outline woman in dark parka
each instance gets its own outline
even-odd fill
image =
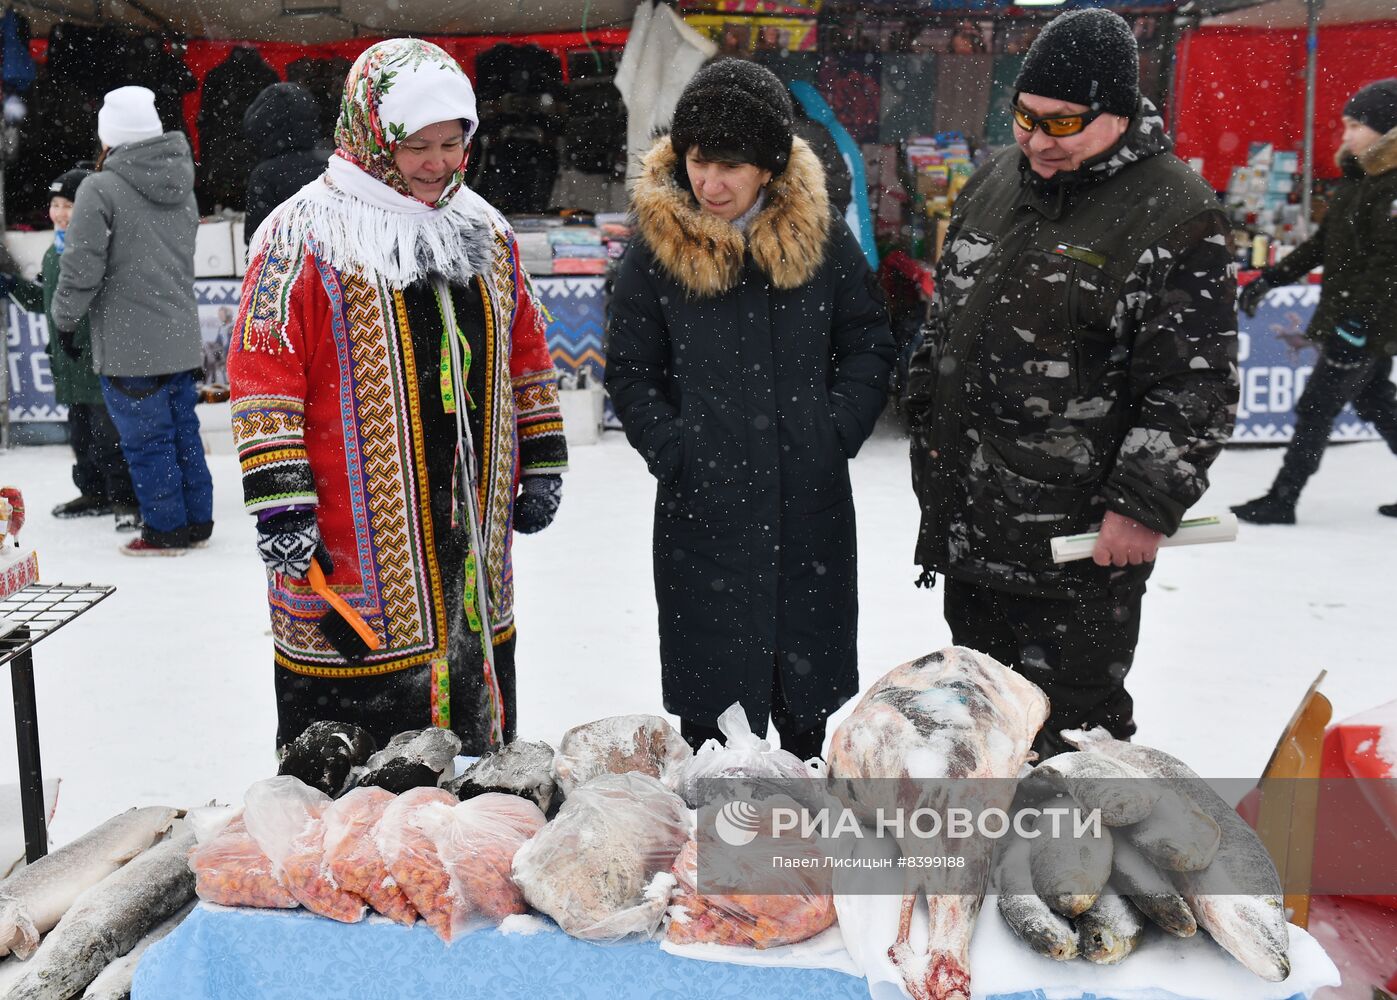
[[[621,264],[611,303],[606,384],[629,438],[658,480],[653,549],[665,710],[681,717],[683,734],[693,747],[717,735],[716,717],[739,699],[756,733],[764,734],[771,715],[785,747],[805,758],[822,752],[827,717],[858,691],[855,517],[847,465],[873,429],[884,402],[894,350],[882,295],[852,234],[830,211],[820,161],[801,139],[793,139],[791,103],[777,77],[756,64],[731,59],[714,62],[695,75],[678,102],[671,133],[649,150],[632,199],[638,233]]]

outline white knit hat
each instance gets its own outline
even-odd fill
[[[108,92],[98,113],[98,136],[104,146],[110,148],[161,136],[164,131],[155,107],[155,96],[149,88],[138,86],[124,86]]]

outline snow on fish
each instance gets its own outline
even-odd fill
[[[0,956],[12,950],[19,959],[28,959],[39,946],[40,937],[54,927],[83,892],[96,885],[152,845],[171,826],[177,815],[175,808],[147,807],[122,812],[75,840],[0,882]]]
[[[195,904],[191,902],[183,907],[175,914],[150,931],[128,954],[114,961],[94,979],[82,995],[82,1000],[130,1000],[135,971],[141,959],[152,944],[168,935],[180,924],[193,908]]]
[[[1048,906],[1033,888],[1030,867],[1030,841],[1015,834],[1006,844],[996,863],[994,887],[998,895],[998,908],[1005,921],[1018,937],[1034,951],[1056,961],[1068,961],[1078,956],[1078,936],[1071,923]]]
[[[28,962],[26,972],[10,990],[6,1000],[65,1000],[83,991],[110,963],[131,951],[149,932],[194,899],[195,879],[186,859],[196,840],[192,831],[185,831],[149,849],[80,896]]]
[[[1200,926],[1250,971],[1270,982],[1283,982],[1290,974],[1289,939],[1282,890],[1275,865],[1256,834],[1210,786],[1178,759],[1152,748],[1115,740],[1104,730],[1065,730],[1062,737],[1079,749],[1111,756],[1169,784],[1173,790],[1207,815],[1220,828],[1220,842],[1212,863],[1203,871],[1173,872],[1170,877],[1188,904]]]

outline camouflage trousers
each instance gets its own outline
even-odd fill
[[[1110,585],[1098,597],[1046,598],[1012,593],[950,578],[946,579],[944,613],[955,644],[984,652],[1037,684],[1049,698],[1051,713],[1033,746],[1041,759],[1073,749],[1058,734],[1063,730],[1101,725],[1121,740],[1134,734],[1133,702],[1125,687],[1125,678],[1131,668],[1139,635],[1141,603],[1146,586],[1136,573],[1128,584]]]

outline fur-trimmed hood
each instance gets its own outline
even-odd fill
[[[766,186],[766,203],[744,232],[703,210],[689,191],[679,185],[674,174],[679,163],[668,136],[661,137],[647,154],[632,197],[638,230],[662,268],[692,295],[702,297],[718,296],[734,288],[740,279],[747,251],[779,290],[795,289],[810,281],[824,261],[830,234],[831,218],[822,164],[804,140],[795,137],[787,169]]]
[[[1397,127],[1386,133],[1358,159],[1367,175],[1374,176],[1387,173],[1397,168]]]

